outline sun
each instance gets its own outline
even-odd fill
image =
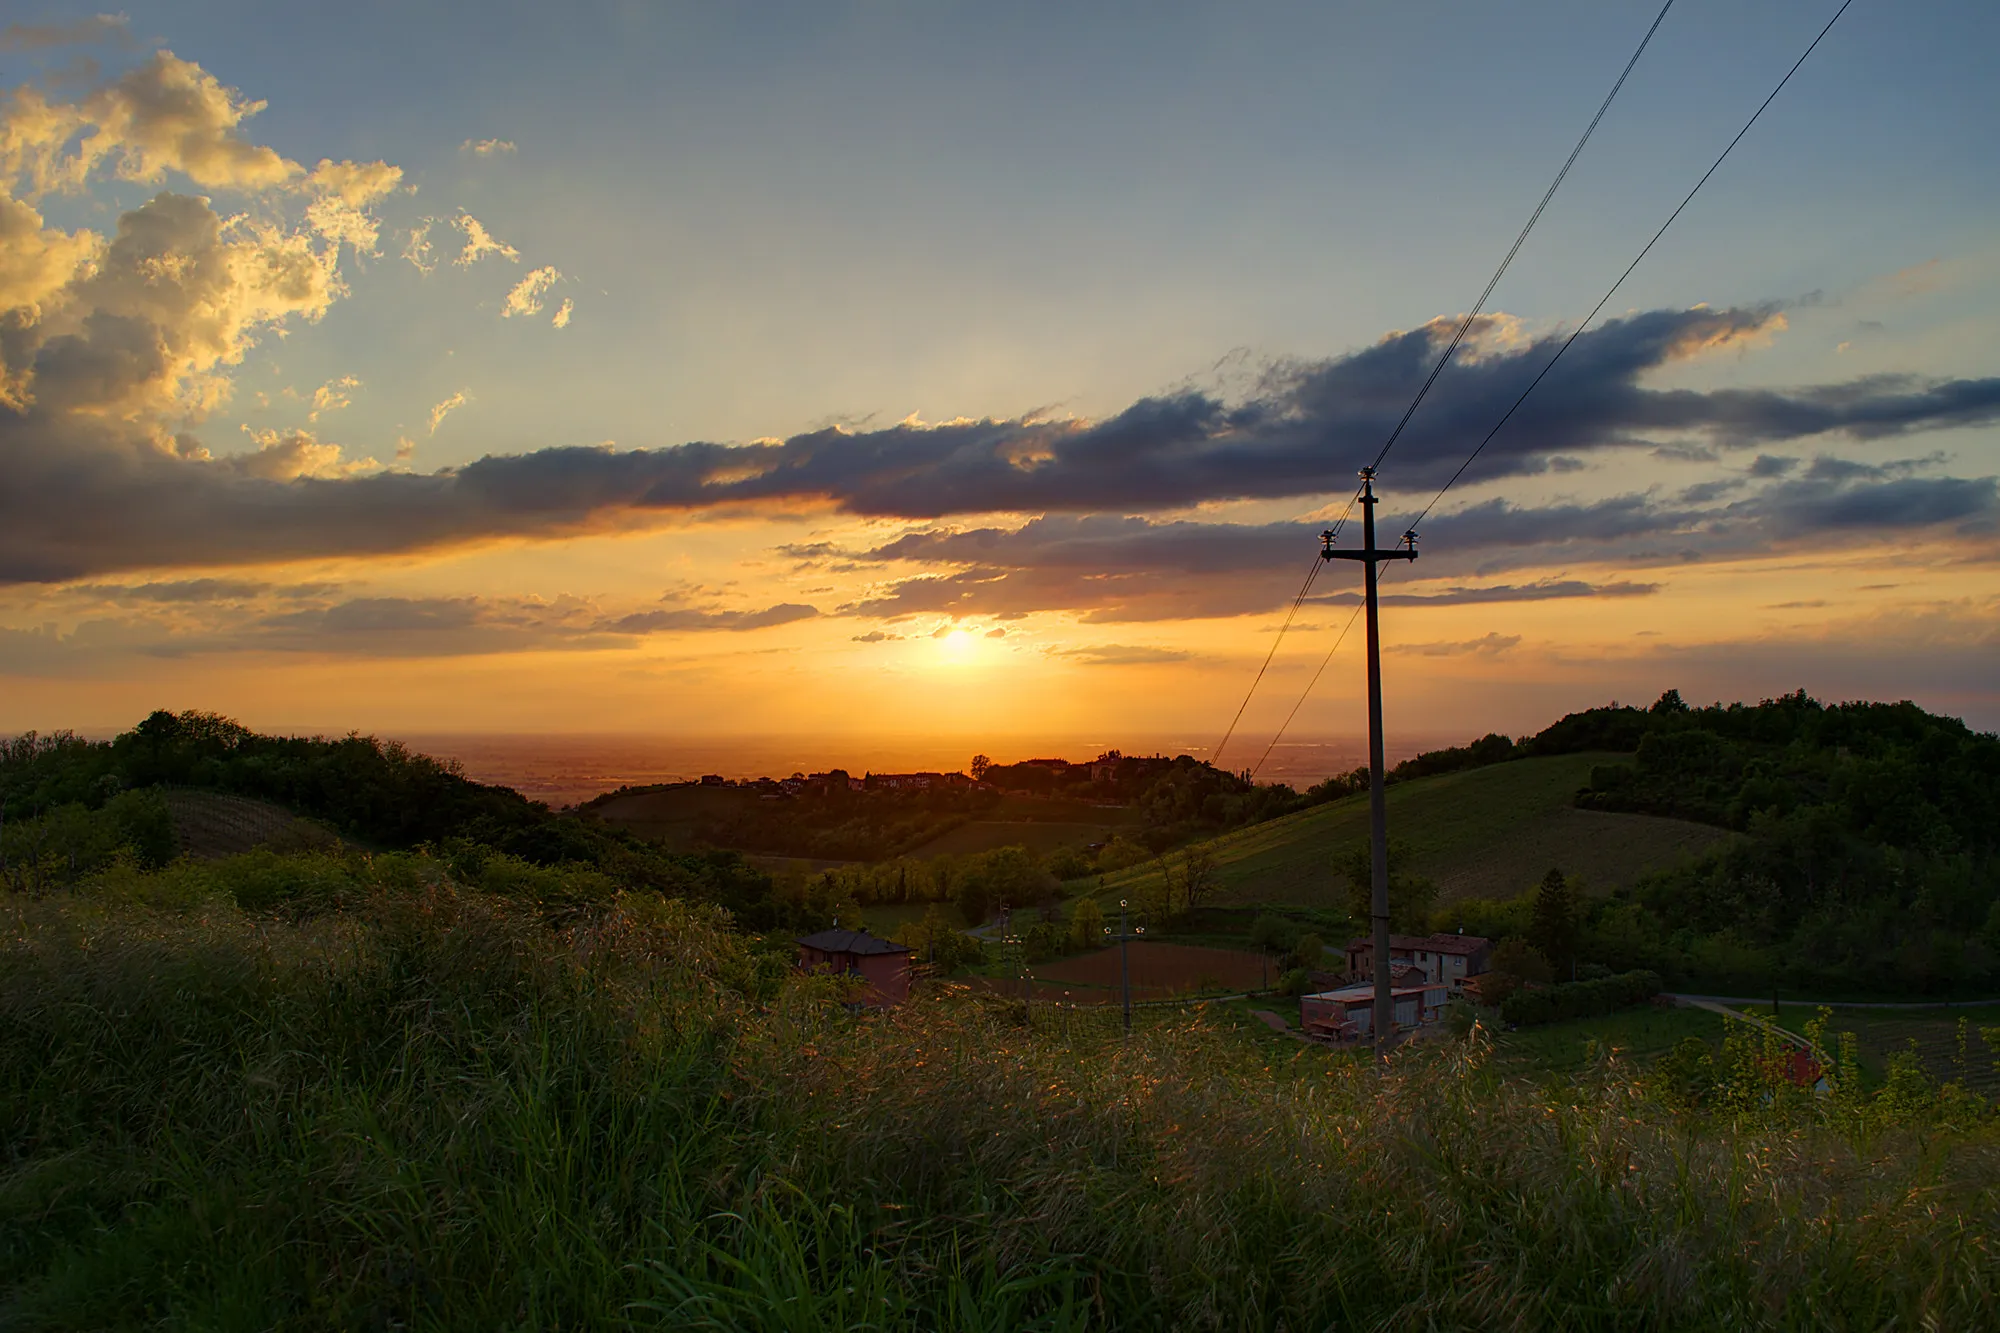
[[[980,640],[968,629],[955,627],[935,640],[940,660],[949,665],[966,665],[975,661],[979,655]]]

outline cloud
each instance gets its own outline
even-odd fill
[[[302,174],[302,168],[268,147],[252,143],[240,133],[241,123],[264,109],[265,102],[247,100],[196,65],[163,50],[83,102],[82,115],[97,131],[79,145],[72,178],[79,179],[99,160],[116,151],[115,173],[122,179],[152,184],[172,170],[207,188],[259,189],[285,185]]]
[[[479,157],[489,157],[514,154],[518,149],[513,141],[498,139],[475,140],[467,138],[460,146],[460,151]]]
[[[113,41],[123,45],[131,44],[129,17],[122,15],[101,14],[67,23],[41,25],[14,23],[0,31],[0,52],[41,50],[64,45]]]
[[[552,327],[559,329],[566,328],[570,323],[574,307],[573,299],[565,298],[551,320]]]
[[[306,187],[316,195],[305,210],[306,223],[321,237],[337,245],[346,244],[357,254],[376,255],[380,224],[368,209],[397,188],[403,178],[401,169],[382,162],[360,163],[322,159],[307,178]]]
[[[504,318],[517,315],[531,316],[539,313],[543,307],[539,297],[562,278],[560,272],[551,265],[531,270],[510,291],[503,305],[501,313]],[[558,328],[568,322],[567,306],[559,315]]]
[[[1005,637],[1008,632],[1004,627],[997,627],[988,631],[984,637],[991,639],[997,639]]]
[[[715,630],[746,631],[786,624],[819,616],[817,608],[805,604],[781,603],[756,612],[731,611],[661,610],[631,614],[604,623],[598,627],[610,633],[631,634],[647,634],[659,632]]]
[[[852,641],[860,643],[876,643],[902,640],[905,636],[879,630],[875,630],[864,634],[852,636]]]
[[[1184,651],[1155,647],[1112,644],[1055,650],[1053,655],[1070,659],[1088,665],[1123,666],[1161,664],[1188,660],[1191,654]]]
[[[1661,584],[1628,581],[1594,584],[1580,580],[1552,580],[1524,585],[1451,586],[1433,593],[1381,593],[1378,598],[1381,604],[1391,606],[1432,606],[1535,602],[1579,598],[1620,598],[1649,596],[1660,592]],[[1350,606],[1362,602],[1361,593],[1346,592],[1334,595],[1308,598],[1310,604]]]
[[[428,275],[436,268],[435,250],[430,240],[430,232],[439,219],[426,217],[410,231],[402,254],[420,273]]]
[[[470,266],[489,254],[498,255],[510,261],[519,262],[518,250],[492,236],[481,222],[470,214],[462,211],[452,224],[465,234],[466,242],[454,263],[460,267]]]
[[[312,407],[308,414],[308,421],[317,421],[320,416],[326,413],[343,409],[351,405],[352,391],[362,386],[360,380],[356,376],[348,375],[325,383],[315,390],[312,396]]]
[[[434,436],[445,417],[451,412],[469,401],[468,392],[459,389],[433,406],[428,415],[428,433]]]
[[[1502,635],[1496,632],[1491,632],[1479,638],[1466,641],[1404,644],[1391,646],[1389,652],[1435,657],[1448,656],[1494,656],[1502,654],[1519,645],[1522,641],[1520,635]]]
[[[0,580],[67,578],[131,569],[408,551],[486,539],[567,535],[636,514],[822,505],[855,514],[934,521],[860,559],[932,567],[862,596],[849,613],[1019,616],[1055,606],[1101,621],[1244,614],[1288,600],[1312,532],[1301,525],[1186,524],[1091,516],[1239,497],[1320,497],[1341,456],[1378,447],[1438,331],[1396,334],[1345,358],[1272,368],[1251,400],[1231,404],[1196,389],[1142,401],[1101,422],[1027,417],[820,431],[742,446],[698,442],[653,449],[566,446],[485,458],[440,472],[337,475],[324,464],[279,480],[215,458],[185,424],[227,396],[226,371],[263,330],[320,315],[339,292],[337,276],[305,237],[220,220],[203,201],[166,193],[124,217],[93,272],[81,264],[45,307],[63,310],[60,334],[47,316],[1,347],[26,409],[0,412],[0,463],[13,483],[0,493]],[[1653,312],[1610,323],[1579,338],[1537,417],[1490,449],[1494,473],[1539,471],[1550,457],[1653,445],[1648,432],[1694,433],[1727,449],[1836,433],[1864,440],[2000,418],[2000,380],[1868,379],[1783,390],[1653,390],[1639,382],[1647,372],[1706,349],[1765,336],[1778,316],[1765,310]],[[1729,551],[1846,527],[1870,507],[1868,478],[1791,478],[1714,505],[1637,495],[1521,510],[1499,499],[1433,515],[1425,526],[1427,575],[1466,579],[1475,550],[1538,559],[1644,559],[1650,552]],[[1457,465],[1471,422],[1516,392],[1544,340],[1489,336],[1437,391],[1437,426],[1411,430],[1395,457],[1401,499],[1429,498],[1416,483]],[[1881,480],[1891,523],[1992,521],[1993,480],[1903,476]],[[1043,513],[1023,528],[936,526],[955,513]]]

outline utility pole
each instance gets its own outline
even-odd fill
[[[1417,559],[1415,531],[1406,533],[1400,546],[1383,550],[1376,547],[1374,507],[1378,501],[1372,490],[1373,467],[1362,469],[1363,547],[1359,550],[1335,550],[1331,530],[1322,534],[1322,558],[1362,561],[1365,577],[1366,643],[1369,727],[1371,846],[1371,906],[1374,946],[1374,1000],[1372,1025],[1375,1052],[1378,1060],[1386,1056],[1395,1020],[1391,977],[1385,782],[1378,607],[1378,565],[1384,561]]]
[[[1127,900],[1121,899],[1119,904],[1120,910],[1120,922],[1115,937],[1119,943],[1121,959],[1121,981],[1124,1035],[1129,1038],[1131,1031],[1131,1006],[1128,951],[1126,946],[1130,940],[1144,936],[1144,926],[1127,929]],[[1109,926],[1104,928],[1105,936],[1114,936]]]

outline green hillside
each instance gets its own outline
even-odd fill
[[[1731,835],[1716,827],[1657,816],[1579,810],[1572,803],[1578,790],[1588,784],[1592,767],[1621,757],[1601,752],[1518,760],[1399,783],[1387,790],[1391,839],[1409,849],[1411,869],[1438,883],[1441,903],[1468,897],[1512,897],[1556,865],[1600,892],[1632,882],[1639,874],[1693,857]],[[1332,865],[1368,833],[1368,799],[1365,792],[1219,837],[1204,844],[1213,854],[1219,888],[1211,901],[1218,905],[1282,904],[1337,907],[1344,881]],[[1128,894],[1159,873],[1150,863],[1105,878],[1109,894]]]

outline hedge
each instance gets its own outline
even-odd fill
[[[1507,997],[1501,1004],[1501,1016],[1506,1023],[1518,1027],[1607,1014],[1626,1007],[1643,1004],[1661,991],[1662,983],[1658,974],[1649,970],[1636,970],[1595,980],[1571,982],[1535,989],[1522,989]]]

